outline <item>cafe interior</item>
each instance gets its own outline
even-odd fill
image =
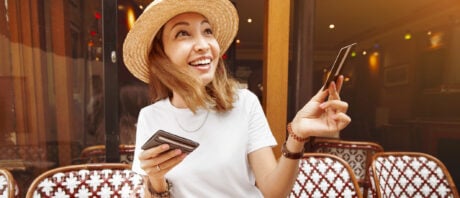
[[[274,150],[279,158],[282,144],[287,136],[286,125],[300,108],[321,88],[342,46],[356,43],[347,55],[341,73],[345,76],[340,98],[349,104],[348,114],[353,121],[340,133],[339,139],[312,138],[305,145],[306,151],[301,164],[299,176],[289,197],[312,197],[320,192],[323,198],[333,191],[339,197],[345,192],[342,188],[352,189],[352,197],[459,197],[457,189],[460,183],[460,117],[460,0],[349,0],[231,0],[237,9],[240,21],[237,37],[224,56],[230,74],[237,79],[241,87],[248,89],[258,96],[278,145]],[[141,108],[149,105],[147,85],[133,77],[126,69],[122,59],[122,43],[129,29],[151,0],[48,0],[30,1],[0,0],[0,113],[0,197],[46,197],[48,191],[73,195],[71,191],[48,187],[46,182],[52,182],[64,189],[59,178],[83,170],[102,175],[103,170],[113,170],[104,181],[109,187],[112,176],[120,176],[129,191],[118,186],[110,187],[111,196],[123,197],[130,192],[142,197],[142,191],[135,187],[141,184],[143,179],[130,170],[134,149],[137,116]],[[331,159],[342,167],[339,172],[333,168],[326,168],[335,180],[325,176],[319,181],[309,178],[322,172],[310,159],[327,166]],[[95,195],[103,197],[103,188],[98,188]],[[335,186],[323,190],[320,185]],[[345,184],[337,188],[337,180]],[[92,180],[89,176],[80,180]]]

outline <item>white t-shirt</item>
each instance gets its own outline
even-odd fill
[[[234,104],[234,108],[227,112],[223,113],[201,109],[195,115],[188,109],[178,109],[171,104],[169,99],[159,101],[142,109],[139,115],[136,138],[136,149],[132,169],[141,174],[146,174],[140,167],[138,157],[141,145],[158,130],[161,129],[199,142],[200,146],[186,157],[182,162],[166,174],[166,178],[173,183],[172,197],[217,197],[222,198],[229,197],[264,197],[255,185],[255,178],[248,162],[248,154],[258,149],[276,145],[276,141],[272,134],[261,106],[256,96],[251,92],[245,89],[241,89],[237,91],[238,98]],[[198,128],[195,132],[187,132]]]

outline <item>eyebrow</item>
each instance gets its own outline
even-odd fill
[[[175,28],[177,26],[183,25],[187,25],[187,26],[191,24],[185,21],[181,21],[175,24],[170,28],[171,30]],[[206,20],[203,20],[200,24],[202,25],[206,23],[210,24],[208,20],[204,19]]]

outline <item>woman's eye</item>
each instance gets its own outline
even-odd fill
[[[213,33],[211,29],[209,28],[207,28],[207,30],[206,28],[204,32],[207,34],[208,34],[212,35]]]
[[[179,37],[186,36],[190,35],[185,31],[179,31],[176,35],[175,37],[178,38]]]

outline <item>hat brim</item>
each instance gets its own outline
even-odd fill
[[[149,54],[152,47],[152,42],[159,29],[173,17],[183,13],[192,12],[201,14],[208,19],[213,29],[213,33],[221,49],[221,55],[227,50],[232,43],[237,33],[239,20],[237,12],[233,4],[228,0],[164,0],[160,1],[156,0],[149,5],[135,22],[132,28],[128,33],[123,44],[123,56],[124,62],[128,70],[137,78],[147,83],[149,82]]]

